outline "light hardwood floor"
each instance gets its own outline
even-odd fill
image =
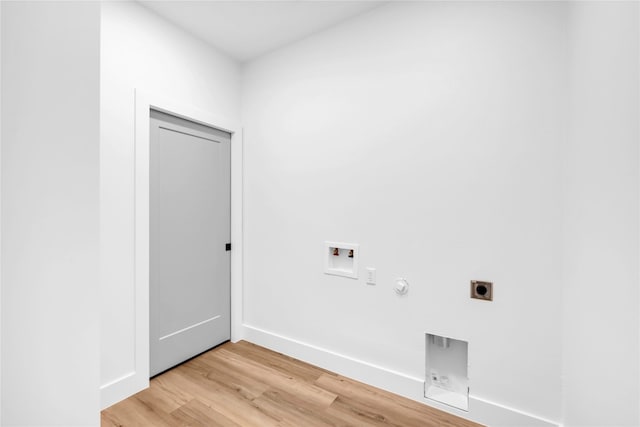
[[[479,427],[479,425],[382,390],[369,386],[241,340],[238,344],[228,343],[207,352],[153,379],[149,388],[103,411],[101,415],[102,427],[121,426],[151,426],[155,427],[176,426],[230,426],[253,427],[285,426],[298,427],[333,426],[458,427]]]

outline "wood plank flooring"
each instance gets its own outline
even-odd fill
[[[201,355],[151,380],[151,387],[101,412],[102,427],[125,426],[151,426],[156,427],[177,426],[272,427],[372,426],[419,427],[480,427],[480,425],[437,410],[413,401],[330,372],[247,342],[242,341],[237,343],[227,343]]]

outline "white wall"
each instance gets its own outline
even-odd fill
[[[562,160],[567,105],[566,4],[509,2],[473,3],[412,2],[387,5],[248,64],[244,72],[242,106],[245,141],[245,315],[248,337],[291,354],[316,354],[314,362],[340,370],[355,360],[347,375],[375,382],[364,370],[372,367],[408,380],[424,378],[424,332],[469,340],[471,392],[477,402],[486,401],[557,423],[561,417],[561,342]],[[361,276],[367,266],[378,268],[378,285],[323,274],[323,240],[360,243]],[[470,279],[494,281],[495,301],[488,303],[469,299]],[[407,297],[398,298],[391,289],[393,279],[402,276],[412,285]],[[394,389],[421,401],[421,387]],[[473,401],[471,417],[482,419]],[[484,418],[498,426],[499,418]]]
[[[2,368],[2,426],[99,426],[99,318],[96,309],[98,305],[99,77],[99,4],[87,2],[2,2],[2,11]]]
[[[640,426],[639,364],[639,276],[638,271],[639,169],[638,152],[640,110],[639,105],[639,8],[637,2],[574,2],[571,7],[569,27],[571,108],[569,135],[566,154],[565,209],[565,269],[563,314],[564,324],[564,420],[566,426]]]
[[[107,2],[102,5],[101,60],[101,227],[101,314],[102,318],[101,341],[101,364],[102,406],[106,406],[136,391],[140,384],[132,381],[141,373],[135,373],[135,352],[134,221],[134,88],[192,106],[232,120],[239,120],[238,65],[197,39],[190,36],[133,2]]]
[[[2,199],[1,195],[2,181],[2,82],[2,27],[2,5],[0,2],[0,426],[2,423],[2,344],[2,338],[1,334],[2,328],[2,317],[1,313],[2,301],[2,245]]]

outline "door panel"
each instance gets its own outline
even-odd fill
[[[150,374],[155,375],[230,338],[230,254],[224,247],[230,240],[230,134],[158,112],[151,111],[150,192]]]

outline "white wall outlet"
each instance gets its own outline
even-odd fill
[[[370,267],[366,268],[366,283],[370,285],[375,285],[376,283],[376,269],[374,268]]]

